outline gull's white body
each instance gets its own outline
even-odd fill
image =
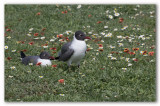
[[[74,53],[73,54],[67,62],[68,65],[70,66],[72,62],[78,64],[76,65],[80,65],[80,61],[85,55],[85,54],[87,47],[85,41],[77,40],[74,35],[74,38],[72,42],[72,43],[69,48],[74,50]]]
[[[51,60],[47,59],[40,59],[40,57],[37,61],[38,64],[40,61],[41,65],[42,66],[50,66],[52,64]]]

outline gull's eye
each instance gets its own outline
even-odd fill
[[[81,37],[82,37],[82,34],[78,35]]]

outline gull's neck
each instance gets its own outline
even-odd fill
[[[74,43],[75,42],[86,42],[83,40],[84,41],[80,40],[77,40],[74,34],[72,42]]]

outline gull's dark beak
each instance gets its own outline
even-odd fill
[[[49,57],[50,60],[54,60],[55,58],[52,56]]]
[[[85,39],[90,39],[91,41],[91,38],[87,36],[86,35]]]

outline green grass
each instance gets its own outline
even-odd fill
[[[155,46],[156,34],[154,30],[156,29],[156,5],[140,5],[140,8],[136,5],[82,5],[82,7],[77,10],[77,5],[5,5],[5,45],[9,47],[5,51],[5,101],[9,102],[18,101],[16,102],[23,101],[29,102],[34,101],[53,101],[58,102],[62,101],[81,102],[120,101],[124,101],[151,102],[156,101],[156,55],[150,56],[144,56],[139,52],[147,50],[147,54],[152,51],[156,52],[155,48],[150,48],[151,46]],[[56,61],[52,61],[53,66],[57,64],[57,67],[26,66],[21,63],[19,51],[26,49],[25,55],[39,55],[42,50],[48,51],[52,55],[56,57],[57,53],[51,53],[54,51],[49,49],[55,46],[57,52],[65,42],[60,42],[58,37],[54,42],[49,42],[53,37],[57,37],[58,34],[62,34],[72,40],[75,31],[80,30],[85,32],[88,36],[92,37],[92,40],[86,42],[92,49],[86,53],[85,58],[81,61],[81,65],[79,69],[73,64],[69,69],[66,63]],[[135,55],[130,55],[122,51],[126,48],[133,52],[132,48],[139,48]],[[115,7],[120,16],[109,19],[106,12],[108,9],[109,11],[108,15],[114,15]],[[39,33],[38,37],[45,36],[45,40],[35,39],[34,33]],[[112,33],[112,37],[103,37],[105,36],[100,34],[103,32],[108,33]],[[118,60],[112,60],[108,55],[113,51],[118,53],[111,54]],[[127,38],[116,38],[120,35],[124,37],[127,36],[133,38],[131,43]],[[98,44],[103,44],[103,51],[98,51]],[[64,78],[65,84],[61,84],[57,81]],[[33,30],[31,36],[27,36],[31,27]],[[138,39],[139,35],[144,35],[145,40]],[[41,45],[48,43],[48,48],[44,48]],[[119,23],[119,17],[124,19],[123,23]],[[64,33],[69,30],[73,31],[68,35]],[[118,46],[119,41],[123,44],[122,48]],[[65,14],[60,13],[65,10],[69,11]],[[137,62],[133,61],[132,58],[138,58]],[[34,45],[29,45],[28,42],[34,42]],[[129,26],[124,30],[120,30],[125,26]],[[16,42],[18,41],[24,41],[24,44]],[[115,48],[110,48],[109,45],[115,46]],[[7,60],[8,56],[12,58],[11,60]],[[125,60],[126,58],[130,58],[129,62]],[[16,67],[15,69],[11,69],[12,65]],[[41,15],[35,15],[40,11]],[[128,66],[130,62],[133,66]],[[97,23],[98,21],[102,21],[102,23]],[[47,30],[42,31],[44,27]],[[6,31],[7,29],[11,29],[11,31]],[[123,70],[122,68],[127,68],[127,70]],[[107,29],[103,28],[108,25]],[[91,14],[91,18],[87,16]],[[117,31],[113,30],[117,27]],[[16,50],[16,52],[12,52],[12,50]],[[39,78],[39,76],[43,76],[43,78]],[[64,94],[64,96],[60,96],[60,94]],[[40,34],[43,31],[44,35]],[[95,39],[94,34],[97,34]],[[12,37],[9,40],[8,36]],[[92,31],[92,34],[88,33]],[[125,59],[121,59],[122,56]]]

